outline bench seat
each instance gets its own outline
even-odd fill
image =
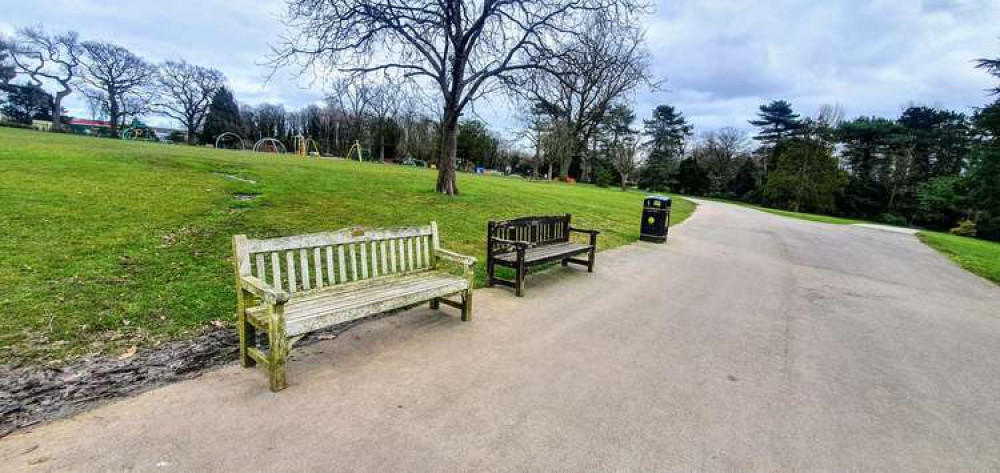
[[[590,245],[574,242],[564,242],[529,248],[526,248],[524,256],[525,263],[530,264],[540,263],[548,261],[559,260],[563,258],[589,252],[593,247]],[[508,252],[495,255],[494,257],[497,262],[508,265],[513,265],[517,263],[517,252]]]
[[[455,294],[469,289],[469,280],[439,271],[431,271],[403,276],[392,276],[333,286],[291,298],[285,305],[285,335],[293,337],[337,324],[407,306],[415,303]],[[252,324],[263,329],[268,325],[268,305],[247,308],[247,316]]]

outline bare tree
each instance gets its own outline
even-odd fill
[[[547,125],[545,116],[533,109],[531,112],[520,117],[520,120],[524,123],[524,127],[515,133],[515,139],[524,141],[531,146],[534,151],[533,154],[525,159],[531,167],[531,176],[534,180],[539,178],[538,172],[539,166],[545,163],[544,143],[545,131]]]
[[[607,15],[602,11],[594,11],[588,15],[582,33],[559,44],[558,53],[545,69],[527,71],[511,82],[515,92],[552,118],[566,121],[575,139],[573,154],[581,159],[581,177],[586,179],[596,153],[596,134],[601,123],[615,103],[643,85],[656,86],[650,73],[648,53],[645,49],[642,31],[637,26],[617,17]]]
[[[0,34],[0,85],[6,85],[16,77],[16,67],[10,59],[11,51],[13,45],[11,41],[6,38],[3,34]]]
[[[521,71],[544,68],[553,55],[552,42],[568,36],[575,36],[582,26],[581,17],[585,12],[598,11],[631,16],[640,6],[633,0],[288,0],[287,24],[296,32],[277,51],[275,65],[299,59],[307,66],[330,67],[354,74],[396,72],[407,78],[427,80],[439,91],[442,102],[442,142],[436,190],[451,195],[458,193],[455,172],[459,119],[468,104],[494,89],[499,82]]]
[[[369,81],[364,77],[343,77],[334,81],[331,88],[332,92],[328,97],[327,102],[342,111],[349,127],[348,134],[358,140],[366,139],[365,120],[370,112],[373,91]],[[338,146],[342,146],[338,136]]]
[[[187,129],[187,144],[196,143],[196,136],[206,117],[213,97],[225,83],[225,77],[220,71],[190,64],[182,60],[180,61],[167,61],[160,65],[157,77],[157,84],[159,99],[153,105],[154,110],[180,122]]]
[[[387,81],[376,85],[372,88],[370,96],[370,105],[378,138],[379,157],[380,161],[385,162],[385,137],[388,121],[396,116],[398,112],[403,93],[402,86],[397,82]]]
[[[125,48],[108,42],[83,42],[84,53],[82,81],[93,89],[89,95],[99,98],[102,102],[110,122],[112,135],[117,136],[124,115],[141,113],[141,108],[148,104],[150,95],[148,89],[154,82],[156,75],[156,68]]]
[[[610,162],[613,168],[619,173],[621,190],[627,190],[629,178],[633,175],[640,165],[640,160],[639,145],[635,135],[625,137],[619,142],[615,144],[611,147]]]
[[[692,147],[691,154],[708,173],[711,191],[720,193],[735,176],[738,170],[750,156],[750,145],[746,132],[730,127],[726,127],[716,130],[708,131],[702,134],[701,140]]]
[[[551,175],[551,166],[555,165],[561,179],[567,179],[568,171],[572,161],[573,153],[576,148],[576,139],[573,133],[572,126],[567,122],[563,120],[555,120],[550,122],[542,138],[542,145],[545,155],[548,159],[550,170],[549,174]]]
[[[16,71],[29,77],[33,83],[42,89],[47,82],[54,82],[58,87],[53,96],[51,107],[52,128],[61,129],[62,101],[73,92],[73,82],[77,75],[77,71],[81,64],[84,51],[76,32],[68,32],[60,34],[49,34],[40,27],[27,27],[18,30],[14,40],[8,44],[9,54]]]

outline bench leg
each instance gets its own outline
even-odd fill
[[[247,368],[254,367],[257,363],[248,353],[248,349],[256,346],[256,328],[246,320],[245,314],[241,313],[238,317],[237,327],[239,336],[239,350],[241,363],[242,367]]]
[[[469,289],[462,294],[463,305],[462,306],[462,321],[470,321],[471,319],[473,299],[472,294],[472,289]]]
[[[270,323],[268,334],[269,338],[269,355],[268,370],[271,392],[277,392],[286,388],[286,368],[289,349],[288,340],[285,335],[284,316],[284,308],[271,306]]]
[[[595,254],[596,250],[592,248],[589,253],[588,262],[588,273],[592,273],[594,269],[595,258]]]
[[[515,295],[518,297],[523,297],[524,290],[524,286],[526,275],[526,269],[523,263],[516,268],[517,272],[515,286]]]
[[[431,310],[438,310],[440,307],[440,299],[438,298],[433,298],[432,300],[431,298],[429,305]]]
[[[563,267],[567,267],[568,265],[568,260],[569,259],[565,258],[561,260],[561,264]]]
[[[486,283],[487,287],[493,287],[495,278],[494,279],[495,269],[495,265],[491,261],[493,260],[487,260],[487,279]]]

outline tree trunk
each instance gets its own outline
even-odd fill
[[[627,191],[627,174],[625,173],[620,173],[620,177],[621,189],[623,191]]]
[[[109,105],[109,111],[110,129],[112,138],[119,138],[119,124],[118,122],[120,118],[119,105],[113,93],[108,93]]]
[[[186,143],[192,146],[196,144],[196,127],[192,125],[188,125],[187,130]]]
[[[64,89],[64,90],[57,92],[54,97],[52,104],[51,114],[52,120],[52,130],[58,131],[62,128],[61,113],[62,108],[61,105],[63,99],[70,94],[70,90]]]
[[[453,112],[445,114],[445,118],[442,124],[442,144],[439,157],[438,166],[438,177],[436,187],[436,191],[447,195],[458,195],[459,192],[456,181],[456,157],[457,151],[458,125],[457,114]]]

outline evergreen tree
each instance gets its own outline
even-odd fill
[[[973,118],[974,131],[978,139],[973,149],[968,178],[970,205],[977,213],[977,237],[1000,241],[1000,98],[976,112]],[[980,60],[977,66],[1000,80],[1000,58]],[[993,95],[1000,95],[1000,84],[992,89]]]
[[[231,91],[227,87],[223,86],[214,94],[203,128],[202,135],[203,141],[210,144],[214,144],[217,137],[226,132],[234,132],[239,133],[241,126],[240,111]],[[250,139],[251,137],[244,136],[245,139]]]
[[[764,172],[765,176],[774,168],[777,162],[778,147],[783,141],[800,135],[805,129],[805,125],[798,114],[794,113],[790,103],[782,99],[760,106],[757,120],[748,120],[750,124],[760,128],[760,132],[753,138],[762,144],[756,153],[764,165]]]
[[[912,138],[913,150],[913,172],[912,177],[915,181],[915,185],[937,176],[958,176],[965,167],[970,148],[969,126],[965,114],[921,106],[913,106],[904,111],[898,121]]]
[[[779,206],[794,211],[829,212],[835,210],[835,197],[847,181],[847,177],[839,168],[837,159],[833,154],[831,148],[816,140],[804,139],[793,139],[778,148],[775,168],[768,176],[764,189],[764,196]]]
[[[0,92],[6,93],[6,101],[0,109],[0,114],[4,115],[9,120],[30,125],[33,120],[51,120],[51,115],[53,96],[34,84],[26,85],[5,84],[0,86]]]
[[[676,183],[676,190],[681,193],[691,195],[702,195],[708,190],[710,183],[709,177],[707,171],[699,164],[695,158],[690,157],[681,161],[674,176]]]
[[[747,158],[737,171],[736,175],[728,184],[728,191],[741,200],[746,200],[752,196],[759,186],[759,178],[760,170],[754,159]]]
[[[773,146],[785,139],[797,136],[803,129],[804,125],[799,115],[794,113],[789,102],[782,100],[778,100],[761,106],[758,115],[758,119],[748,121],[752,125],[762,129],[754,138],[766,146]]]
[[[681,112],[669,105],[660,105],[654,109],[652,119],[643,121],[644,133],[648,138],[646,145],[648,152],[645,165],[639,174],[639,187],[644,189],[657,190],[668,190],[671,177],[683,153],[686,139],[692,134],[693,126],[687,123]]]

